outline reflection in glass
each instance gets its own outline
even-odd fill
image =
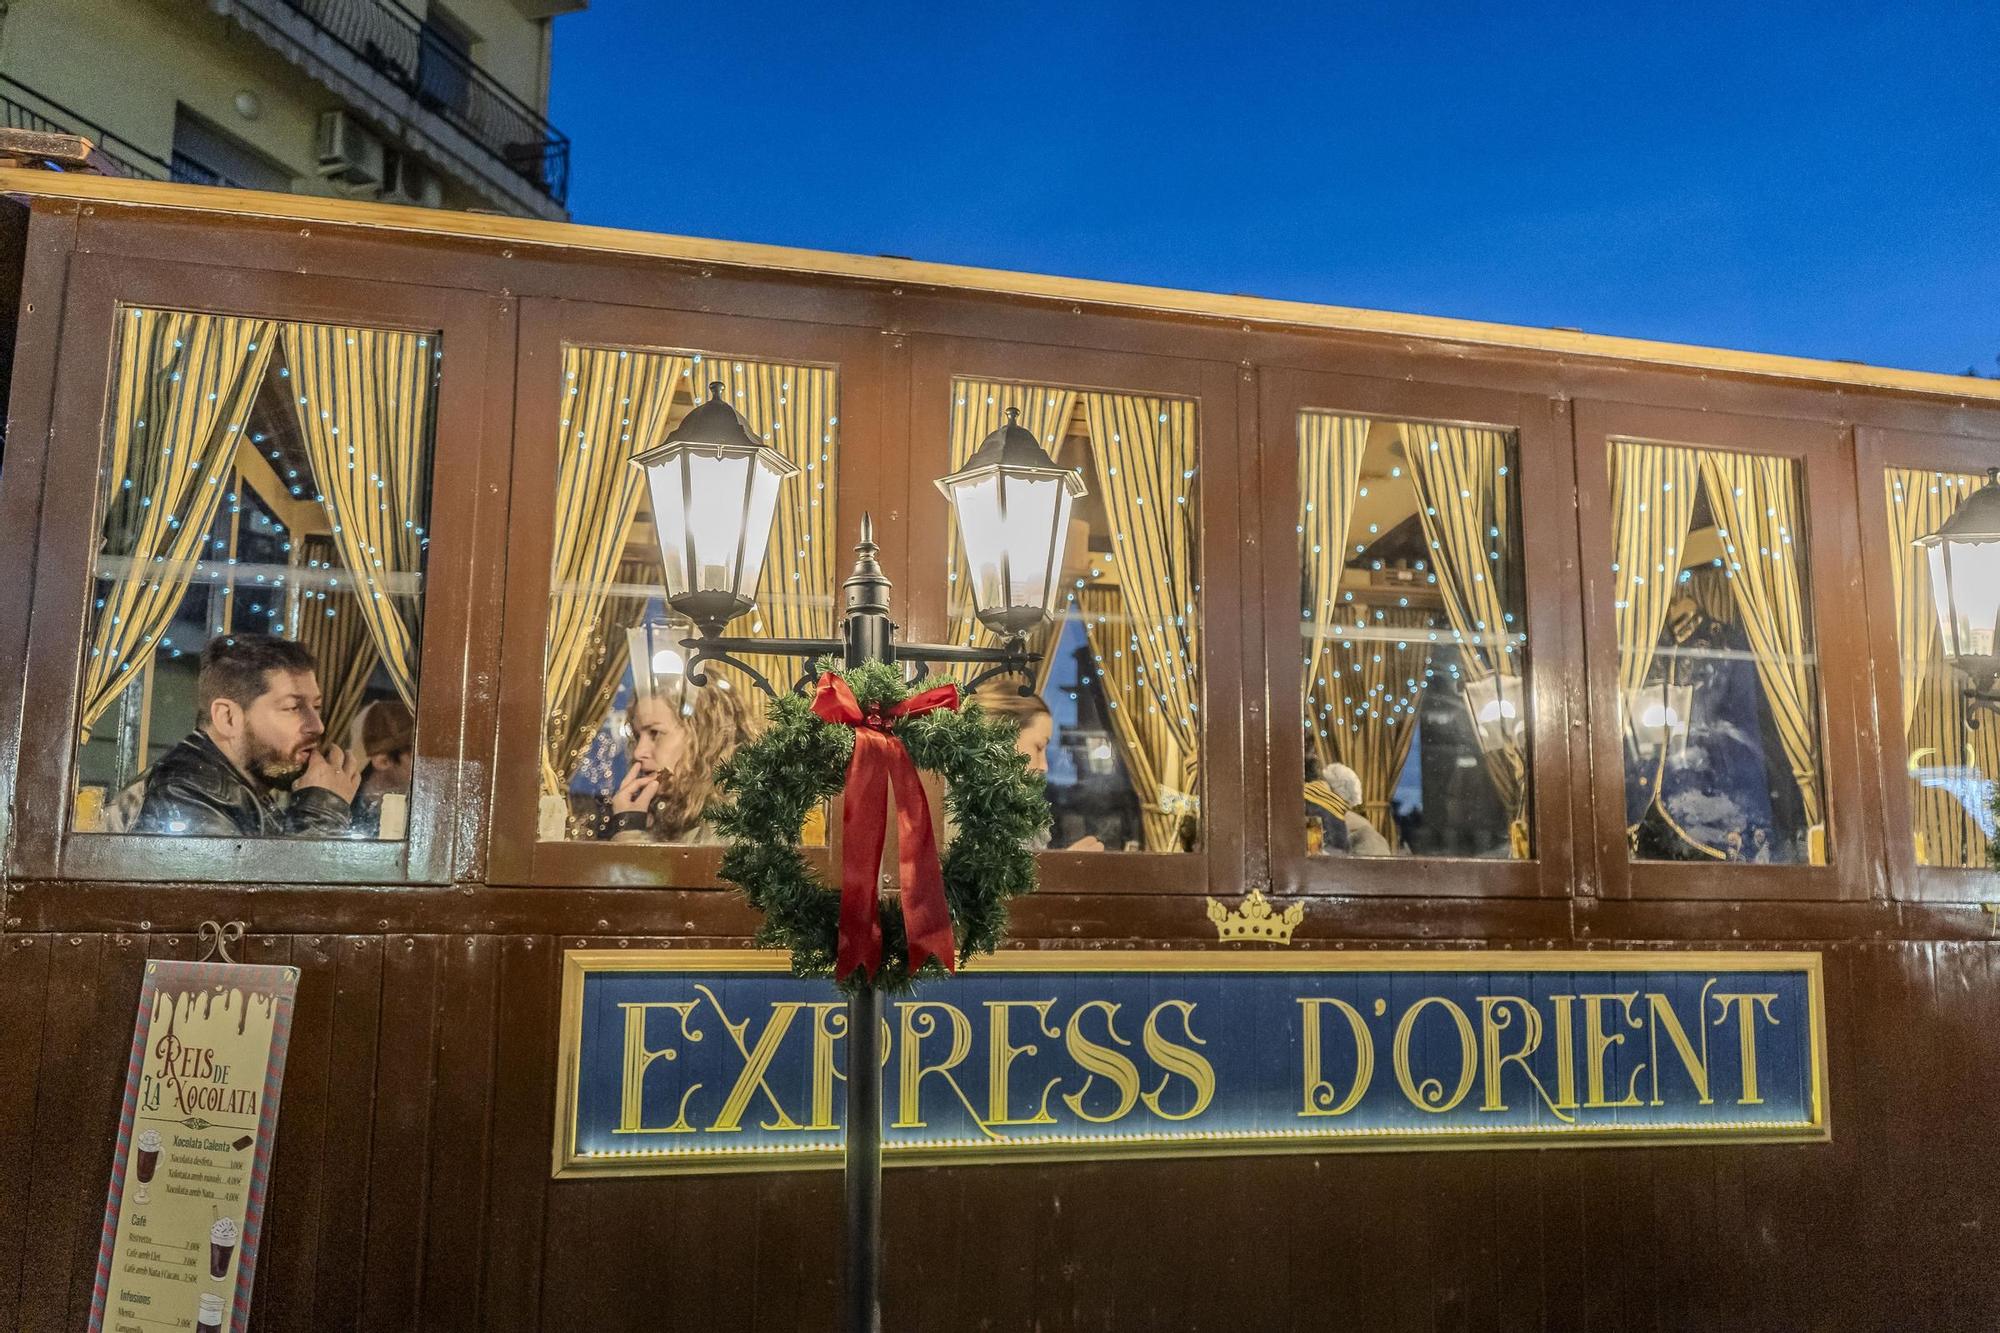
[[[1460,856],[1523,859],[1529,857],[1527,643],[1511,434],[1485,428],[1387,421],[1311,410],[1299,416],[1301,503],[1299,520],[1307,846],[1310,854]]]
[[[76,831],[249,837],[282,836],[402,838],[407,824],[422,578],[428,542],[430,463],[441,344],[430,334],[129,308],[122,313],[107,435],[102,543],[95,562],[72,825]]]
[[[2000,775],[2000,723],[1988,715],[1975,724],[1963,694],[1967,678],[1952,668],[1943,638],[1939,603],[1946,601],[1920,538],[1938,532],[1985,483],[1982,475],[1890,467],[1885,476],[1891,574],[1901,682],[1901,724],[1906,741],[1915,855],[1918,865],[1966,868],[1986,868],[1996,828],[1992,805],[1995,778]],[[1953,552],[1951,602],[1964,610],[1982,602],[1989,608],[2000,600],[2000,569],[1958,560],[1960,552],[1984,554],[2000,549],[1987,544]],[[1977,631],[1991,635],[1991,612],[1967,618],[1962,645],[1978,650]]]
[[[1817,676],[1809,609],[1798,465],[1789,459],[1616,439],[1609,450],[1613,524],[1613,617],[1618,641],[1620,718],[1624,747],[1627,828],[1633,857],[1642,860],[1823,864],[1827,856],[1819,762]]]
[[[1200,771],[1196,404],[1180,399],[959,378],[953,381],[951,463],[958,472],[1011,412],[1062,470],[1081,474],[1085,495],[1051,477],[1034,513],[1054,518],[1072,497],[1055,619],[1028,637],[1031,649],[1043,654],[1034,690],[1050,729],[1045,748],[1056,827],[1050,845],[1055,850],[1193,851],[1200,843]],[[951,643],[989,646],[1003,641],[976,614],[1000,578],[997,557],[968,570],[954,519],[948,569]],[[1046,561],[1045,525],[1032,545],[1035,557]],[[975,598],[974,578],[995,580]],[[1080,770],[1071,751],[1078,746],[1086,761]],[[962,681],[978,668],[953,668]],[[1023,718],[1039,738],[1043,723]]]
[[[545,681],[539,836],[545,840],[607,840],[703,844],[714,838],[701,816],[720,766],[762,723],[761,696],[748,677],[732,666],[710,664],[704,686],[689,680],[680,643],[694,627],[669,609],[656,521],[688,534],[696,568],[674,568],[670,585],[718,589],[727,597],[752,589],[756,610],[735,619],[731,633],[777,637],[828,636],[834,629],[834,491],[838,425],[837,372],[827,367],[612,347],[565,346]],[[678,457],[688,468],[725,467],[739,505],[729,514],[678,511],[682,487],[653,484],[634,458],[683,430],[718,383],[725,402],[743,417],[754,443],[773,452],[770,467],[688,451]],[[753,655],[745,660],[782,690],[800,669],[785,659]],[[823,818],[806,828],[807,842],[824,842]],[[742,586],[737,586],[738,531],[751,534],[742,545]]]

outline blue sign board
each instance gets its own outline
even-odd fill
[[[1019,952],[982,959],[955,979],[885,1000],[884,1138],[886,1163],[1594,1143],[1822,1140],[1828,1137],[1821,965],[1817,953],[1497,952],[1440,951],[1136,953]],[[769,1169],[838,1165],[843,1137],[846,1004],[829,984],[792,979],[781,955],[759,952],[619,949],[566,954],[555,1170],[558,1175]]]

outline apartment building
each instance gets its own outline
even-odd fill
[[[586,8],[583,0],[240,0],[0,0],[0,115],[7,127],[82,134],[96,143],[106,169],[131,176],[564,219],[570,142],[547,118],[553,23],[558,16]]]

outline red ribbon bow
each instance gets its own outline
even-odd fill
[[[835,977],[843,980],[859,966],[872,978],[881,967],[882,945],[876,879],[886,840],[888,794],[893,785],[898,822],[900,878],[910,972],[915,973],[929,957],[938,959],[948,971],[955,970],[955,946],[926,796],[908,749],[889,730],[891,722],[940,709],[956,710],[960,704],[956,685],[945,685],[921,692],[887,709],[873,708],[864,713],[849,685],[832,671],[821,675],[811,707],[823,721],[855,728],[854,750],[845,776],[841,904]]]

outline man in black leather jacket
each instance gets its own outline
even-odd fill
[[[217,638],[203,651],[197,676],[197,727],[149,771],[136,833],[241,837],[342,837],[350,834],[353,799],[360,780],[361,757],[344,755],[338,746],[322,746],[321,696],[313,653],[297,643],[267,635],[239,634]]]

